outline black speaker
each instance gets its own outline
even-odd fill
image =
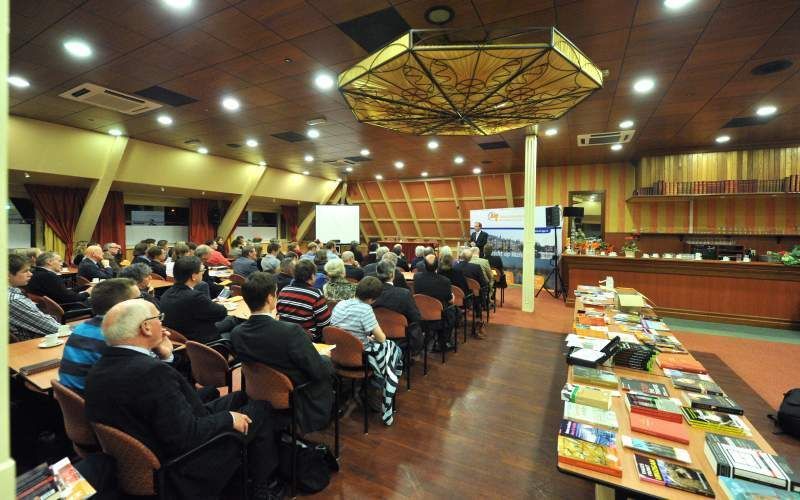
[[[546,227],[560,227],[560,208],[557,204],[556,206],[546,207]]]
[[[213,226],[219,226],[222,216],[220,209],[216,206],[213,206],[209,211],[209,221]]]
[[[579,218],[584,216],[584,207],[574,207],[565,207],[563,211],[563,216],[566,217],[579,217]]]

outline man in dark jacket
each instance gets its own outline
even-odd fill
[[[351,278],[355,279],[359,281],[364,278],[364,270],[357,266],[355,257],[352,251],[348,251],[343,252],[341,257],[345,267],[345,272],[346,278]]]
[[[258,498],[268,497],[270,481],[279,463],[271,424],[269,404],[263,401],[250,401],[239,391],[203,405],[194,389],[178,372],[157,358],[164,358],[172,348],[169,338],[162,328],[159,313],[153,304],[137,299],[122,302],[111,308],[104,318],[102,328],[109,347],[90,372],[86,382],[86,415],[89,421],[109,425],[130,435],[143,443],[163,462],[181,455],[224,433],[236,431],[244,435],[248,445],[249,470]],[[239,440],[232,436],[222,438],[169,472],[167,498],[201,498],[216,497],[234,475],[239,463],[240,449]]]
[[[100,246],[93,245],[86,248],[84,252],[84,257],[78,267],[78,275],[90,281],[97,279],[99,280],[113,278],[114,276],[113,270],[107,262],[103,260],[103,252]]]
[[[166,255],[163,249],[157,246],[151,246],[146,253],[149,262],[148,264],[152,272],[157,274],[164,278],[167,276],[166,267],[163,262],[166,257]]]
[[[258,272],[257,257],[256,249],[252,246],[243,246],[241,250],[241,254],[232,264],[234,273],[246,278],[247,277],[254,272]]]
[[[422,347],[422,343],[423,335],[420,327],[421,315],[412,294],[409,289],[398,287],[393,284],[395,266],[389,261],[381,261],[377,267],[377,277],[382,283],[382,291],[380,296],[374,301],[372,305],[374,309],[382,307],[402,314],[406,319],[408,323],[406,334],[411,340],[412,354]]]
[[[427,295],[436,298],[442,303],[443,307],[447,307],[452,301],[452,292],[450,280],[444,276],[436,273],[437,265],[436,255],[429,255],[424,258],[425,266],[424,271],[417,272],[414,277],[414,285],[415,293]]]
[[[32,276],[27,286],[27,290],[34,294],[48,297],[66,309],[75,308],[84,308],[89,307],[86,303],[91,291],[77,292],[66,287],[63,279],[59,276],[63,263],[61,256],[53,252],[43,252],[36,259],[36,266],[32,270]]]
[[[165,315],[164,324],[168,327],[173,328],[191,340],[206,343],[220,339],[215,323],[227,318],[227,310],[223,305],[212,302],[206,294],[193,288],[202,280],[203,266],[199,258],[192,256],[178,259],[173,270],[175,284],[166,291],[160,298],[160,306]]]
[[[311,385],[297,391],[297,398],[300,427],[305,433],[325,429],[330,421],[333,398],[332,379],[334,371],[329,358],[318,353],[305,331],[297,324],[277,320],[276,304],[277,298],[275,275],[259,272],[252,274],[242,286],[242,294],[252,314],[249,319],[232,330],[231,337],[233,349],[240,361],[263,363],[287,375],[296,387],[307,382]]]
[[[465,278],[471,278],[479,283],[481,290],[481,294],[485,293],[488,283],[484,273],[480,266],[471,262],[474,252],[473,248],[465,247],[460,254],[461,260],[454,265],[453,268],[460,271]],[[475,318],[482,318],[482,301],[480,296],[473,294],[473,303]],[[482,320],[477,319],[477,330],[475,336],[479,338],[484,338],[485,334],[484,329],[484,324]]]
[[[281,261],[280,272],[276,275],[277,291],[278,293],[286,286],[290,284],[294,277],[295,258],[287,257]]]

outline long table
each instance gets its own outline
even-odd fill
[[[627,435],[670,446],[689,450],[692,462],[688,466],[702,471],[713,489],[717,498],[728,498],[720,487],[716,473],[709,464],[703,452],[706,431],[683,424],[689,429],[690,444],[686,445],[648,435],[631,432],[629,414],[622,399],[624,395],[613,398],[612,407],[617,416],[619,427],[617,431],[619,449],[623,472],[621,478],[558,462],[558,471],[587,479],[596,483],[595,494],[596,499],[614,499],[617,491],[627,492],[654,498],[685,499],[699,499],[704,497],[679,490],[639,480],[634,458],[635,451],[621,446],[620,435]],[[665,384],[671,396],[682,400],[682,391],[675,389],[659,367],[655,367],[651,373],[618,367],[610,368],[618,377],[625,377]],[[742,417],[752,434],[751,438],[765,451],[774,454],[774,450],[755,428],[746,417]],[[580,299],[575,299],[575,314],[584,307]],[[571,367],[568,371],[567,383],[573,383]],[[684,356],[694,359],[690,353]]]

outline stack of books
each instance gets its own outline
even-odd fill
[[[644,394],[660,397],[670,397],[667,387],[663,384],[655,382],[651,382],[623,377],[620,377],[620,381],[622,390],[635,393]]]
[[[561,391],[561,400],[601,409],[606,410],[611,408],[613,393],[610,391],[588,386],[581,386],[567,383]]]
[[[618,379],[615,374],[610,372],[588,367],[573,365],[572,368],[573,381],[577,383],[604,387],[614,389],[618,389]]]
[[[638,473],[641,480],[663,485],[672,488],[710,497],[715,496],[710,484],[701,471],[677,464],[636,454],[635,459]]]
[[[693,373],[706,374],[709,373],[702,364],[696,360],[686,355],[680,354],[661,353],[657,357],[658,366],[663,370],[667,369]]]
[[[634,344],[626,342],[621,342],[619,351],[614,355],[613,360],[614,365],[622,367],[645,371],[651,371],[656,355],[655,350],[648,346],[640,344]]]
[[[699,428],[705,431],[720,434],[737,437],[749,437],[751,433],[743,421],[739,416],[730,414],[692,408],[682,407],[681,410],[688,424],[692,427]]]
[[[636,413],[671,422],[682,423],[681,403],[675,399],[665,398],[644,394],[630,393],[626,393],[624,401],[626,407],[630,413]]]
[[[662,370],[666,376],[669,377],[672,384],[676,389],[703,394],[716,395],[724,396],[725,395],[721,388],[717,385],[709,375],[687,372],[683,372],[678,370],[668,369]]]
[[[762,485],[756,483],[723,477],[719,477],[719,484],[722,490],[730,500],[797,500],[797,494]]]
[[[658,180],[648,187],[641,187],[634,190],[634,196],[669,196],[703,194],[767,193],[794,192],[800,191],[800,175],[795,174],[779,179],[754,179],[701,181],[677,182]]]
[[[724,436],[708,433],[705,440],[704,453],[710,464],[719,476],[744,480],[766,485],[788,491],[800,492],[800,481],[786,461],[782,457],[766,453],[752,440]]]
[[[563,418],[569,420],[594,426],[598,426],[609,429],[614,430],[618,429],[618,421],[614,410],[605,410],[589,406],[573,403],[568,401],[564,403],[564,411]]]
[[[576,439],[562,435],[558,435],[558,462],[607,474],[618,477],[622,477],[622,469],[618,449],[614,447],[609,447],[591,443],[583,440]]]
[[[690,407],[696,409],[707,410],[737,415],[743,415],[744,411],[738,404],[727,396],[702,394],[691,392],[684,393],[684,399]]]

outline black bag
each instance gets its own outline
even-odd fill
[[[800,388],[796,388],[790,390],[784,394],[784,398],[776,415],[768,415],[780,428],[783,433],[790,435],[796,438],[800,439]]]
[[[298,491],[307,494],[319,493],[328,486],[332,472],[338,472],[339,466],[335,457],[327,445],[304,440],[296,439],[296,478]],[[286,484],[291,485],[292,477],[292,442],[289,436],[284,435],[279,444],[279,473],[282,479]]]

